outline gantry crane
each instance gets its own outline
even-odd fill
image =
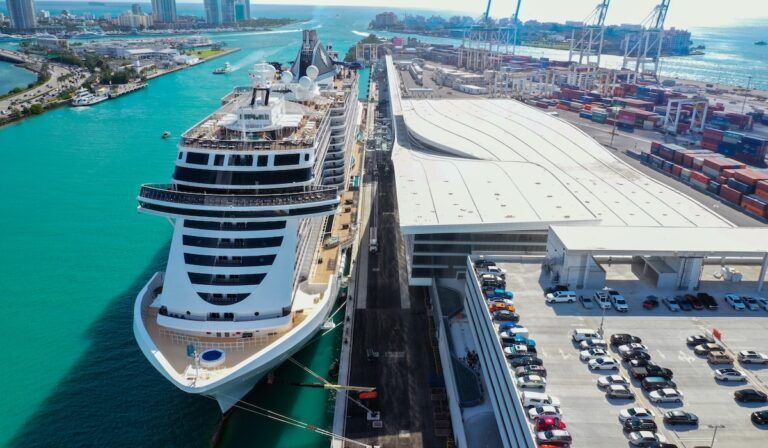
[[[596,6],[584,21],[582,27],[573,30],[569,55],[569,62],[573,62],[578,54],[578,63],[581,64],[593,65],[599,68],[605,32],[605,21],[610,3],[610,0],[604,0]]]
[[[626,36],[624,42],[624,56],[621,68],[633,71],[635,81],[639,78],[650,77],[658,81],[661,54],[664,36],[664,24],[671,0],[662,0],[641,23],[641,30],[637,33]]]

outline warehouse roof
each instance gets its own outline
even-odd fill
[[[671,228],[649,227],[569,226],[552,226],[551,231],[569,252],[589,252],[593,254],[636,254],[666,256],[696,255],[701,256],[752,256],[768,254],[768,228]]]
[[[644,175],[620,160],[589,136],[570,124],[540,110],[512,100],[488,99],[400,99],[399,75],[390,62],[388,68],[396,137],[393,153],[401,228],[406,233],[425,233],[433,231],[497,231],[521,229],[545,229],[552,223],[598,224],[610,226],[671,227],[732,227],[731,223],[685,195]]]

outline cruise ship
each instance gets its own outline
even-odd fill
[[[320,44],[315,30],[304,31],[301,49],[290,69],[282,71],[267,63],[256,64],[250,74],[253,85],[238,87],[222,99],[220,108],[187,131],[181,139],[171,184],[145,184],[140,188],[138,211],[167,218],[174,228],[166,270],[154,274],[137,296],[134,308],[134,334],[143,353],[159,372],[182,391],[214,397],[225,412],[238,402],[264,375],[277,367],[317,334],[330,315],[340,287],[342,243],[329,231],[346,186],[358,116],[357,73],[334,61],[334,52]]]

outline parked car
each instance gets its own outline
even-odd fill
[[[664,423],[671,425],[698,425],[698,417],[694,414],[680,410],[673,410],[665,413],[663,419]]]
[[[631,445],[639,447],[645,448],[649,447],[651,443],[665,443],[666,439],[663,435],[655,432],[649,431],[640,431],[636,432],[632,432],[628,434],[629,441]]]
[[[614,374],[616,375],[609,375],[603,376],[597,379],[597,385],[599,389],[604,389],[612,385],[625,385],[625,386],[629,385],[629,381],[624,377],[620,375]]]
[[[698,345],[694,348],[694,353],[698,355],[705,355],[712,351],[724,351],[723,347],[715,343],[706,343]]]
[[[623,333],[618,333],[620,334],[615,334],[611,336],[610,341],[610,346],[619,346],[628,344],[633,343],[642,343],[642,340],[638,337],[629,334]]]
[[[555,291],[557,292],[547,294],[545,299],[546,303],[574,303],[577,299],[576,293],[572,291]]]
[[[659,305],[659,301],[657,297],[652,295],[645,298],[647,299],[643,301],[643,308],[650,310],[657,308]]]
[[[746,306],[744,302],[742,301],[741,297],[735,294],[725,294],[725,300],[734,310],[741,311],[745,310]]]
[[[589,350],[584,350],[580,352],[580,359],[583,361],[587,361],[598,358],[609,356],[609,354],[606,350],[602,349],[587,349]]]
[[[701,292],[697,294],[697,296],[708,310],[717,310],[719,307],[717,302],[715,298],[710,294]]]
[[[546,388],[546,381],[544,378],[537,375],[530,375],[517,378],[516,382],[518,387],[522,389],[540,389],[542,390]]]
[[[553,444],[553,443],[557,444],[561,446],[568,446],[572,442],[572,438],[570,434],[567,430],[551,430],[547,431],[541,431],[536,433],[536,437],[537,441],[540,445],[544,443]]]
[[[515,322],[519,322],[520,317],[517,313],[506,310],[495,311],[492,315],[494,320],[502,321]]]
[[[752,413],[750,418],[752,422],[758,425],[764,425],[768,424],[768,410],[762,410],[760,411],[756,411]]]
[[[618,370],[619,366],[616,361],[609,357],[599,357],[601,358],[592,359],[588,362],[588,366],[590,370]]]
[[[677,387],[676,383],[668,379],[661,377],[646,377],[641,381],[641,385],[643,389],[647,392],[651,392],[657,390],[667,388],[673,388],[673,389]]]
[[[646,408],[638,407],[635,407],[621,410],[619,414],[619,419],[622,424],[628,419],[633,418],[637,418],[645,420],[653,420],[655,417],[655,413],[651,410]]]
[[[607,349],[608,343],[607,345],[606,341],[600,338],[589,338],[582,341],[579,346],[582,350],[593,348]]]
[[[505,303],[505,301],[490,301],[488,305],[489,311],[493,312],[501,310],[506,310],[514,313],[516,311],[516,307],[511,304]]]
[[[653,420],[642,419],[635,417],[628,419],[622,424],[624,431],[629,432],[647,431],[651,431],[655,432],[658,428],[656,424]]]
[[[690,311],[693,309],[692,305],[688,299],[684,296],[676,296],[676,299],[682,311]]]
[[[579,300],[582,306],[586,309],[593,309],[594,307],[594,302],[591,297],[582,295],[579,295]]]
[[[758,352],[749,350],[746,350],[739,352],[738,357],[740,363],[745,364],[768,364],[768,355]]]
[[[535,340],[529,338],[518,333],[513,332],[509,331],[504,331],[500,333],[500,338],[503,344],[520,344],[524,345],[529,348],[535,348],[536,344]]]
[[[643,378],[637,378],[641,380],[650,376],[660,377],[671,380],[673,377],[673,373],[670,369],[654,365],[655,366],[648,366],[644,368],[639,368],[645,370],[646,374]],[[631,369],[634,371],[635,369]]]
[[[752,388],[742,389],[734,392],[734,397],[737,402],[768,402],[768,396],[762,392]]]
[[[511,367],[515,368],[523,366],[528,366],[533,365],[542,366],[544,361],[534,355],[526,355],[510,360],[509,363]]]
[[[529,375],[537,375],[546,379],[547,373],[546,369],[542,366],[536,365],[526,365],[515,368],[515,376],[518,377]]]
[[[707,362],[711,365],[733,365],[733,358],[725,352],[721,351],[712,351],[707,354]]]
[[[562,430],[566,429],[566,425],[560,418],[551,416],[547,416],[545,417],[537,418],[536,420],[535,429],[537,432],[555,430]]]
[[[530,355],[527,346],[523,344],[519,344],[511,346],[507,346],[503,348],[503,351],[507,359],[512,359]]]
[[[635,352],[629,352],[622,355],[622,360],[626,362],[630,362],[634,360],[646,360],[646,361],[651,359],[651,355],[646,352],[637,351]]]
[[[760,297],[756,297],[757,302],[759,303],[762,308],[766,311],[768,311],[768,299],[766,298]]]
[[[611,301],[607,293],[603,292],[604,291],[599,291],[594,294],[594,301],[598,304],[599,308],[606,310],[612,307]]]
[[[758,301],[754,298],[750,296],[741,296],[742,300],[745,304],[747,309],[751,311],[759,311],[760,309],[760,305]]]
[[[572,331],[572,341],[579,343],[584,340],[592,338],[601,338],[601,335],[595,330],[583,328],[579,328]]]
[[[658,366],[651,360],[649,356],[648,358],[642,358],[630,359],[628,362],[628,368],[643,367],[645,367]]]
[[[747,381],[747,379],[743,372],[736,369],[730,368],[726,368],[722,369],[718,369],[713,372],[714,378],[721,381],[728,381],[743,382]]]
[[[549,405],[534,407],[528,410],[528,415],[533,421],[540,418],[549,417],[562,418],[562,414],[560,408],[555,406]]]
[[[691,305],[695,310],[702,310],[704,309],[704,305],[702,301],[696,296],[694,296],[689,294],[685,296],[685,297]]]
[[[680,310],[680,306],[676,299],[673,297],[663,297],[662,301],[669,311],[674,312],[679,312]]]
[[[617,351],[623,356],[623,355],[634,352],[648,352],[648,347],[642,344],[638,343],[629,343],[631,344],[626,344],[618,347]]]
[[[666,388],[664,389],[660,389],[649,393],[649,398],[652,402],[657,403],[665,403],[669,402],[678,403],[683,403],[683,394],[679,390],[671,388]]]
[[[511,329],[520,327],[522,326],[517,323],[513,322],[501,322],[498,329],[500,333]]]
[[[615,384],[607,387],[605,394],[606,398],[623,399],[627,399],[634,400],[635,396],[629,387],[625,385],[619,385]]]
[[[548,294],[553,293],[559,291],[566,291],[570,288],[566,285],[558,284],[553,286],[552,286],[545,289],[544,294],[546,298],[547,293]]]
[[[701,335],[697,335],[689,336],[686,340],[687,346],[692,347],[707,343],[715,343],[715,339],[708,335],[699,334]]]
[[[628,312],[629,308],[628,303],[624,297],[616,291],[612,290],[609,290],[608,293],[609,296],[614,308],[619,312]]]

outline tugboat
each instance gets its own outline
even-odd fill
[[[232,72],[232,68],[229,62],[226,62],[223,66],[218,68],[213,71],[213,74],[224,74]]]

